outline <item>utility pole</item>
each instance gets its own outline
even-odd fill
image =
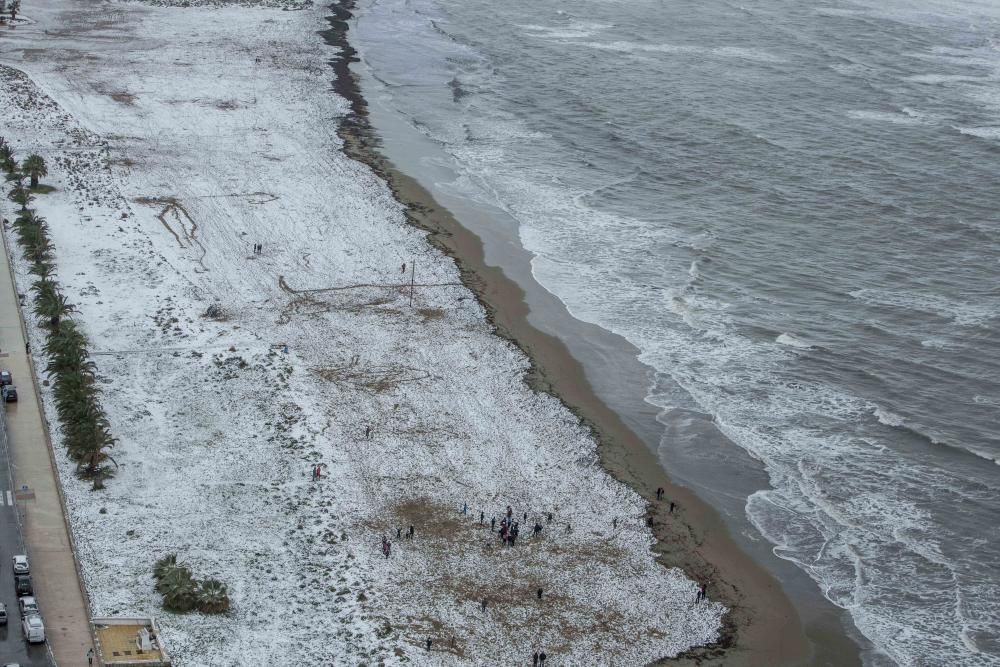
[[[411,278],[409,304],[411,308],[412,306],[414,288],[415,268],[415,260],[411,260]]]

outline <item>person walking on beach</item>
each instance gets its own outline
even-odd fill
[[[387,539],[383,544],[383,552],[386,559],[389,559],[391,550],[391,543]]]
[[[370,439],[371,437],[372,430],[370,425],[366,425],[365,430],[365,439]]]
[[[551,523],[553,519],[553,515],[550,511],[547,515],[547,522],[550,523]]]
[[[481,525],[484,524],[484,516],[485,516],[483,511],[481,511],[480,518],[480,523]]]
[[[613,529],[616,529],[618,520],[616,516],[614,519],[613,517]]]
[[[533,655],[533,667],[537,667],[539,659],[539,654],[536,650]]]
[[[495,529],[496,520],[495,517],[492,517],[491,520],[491,531],[492,533]]]
[[[402,528],[401,526],[397,528],[397,539],[401,539],[402,537]]]
[[[487,598],[483,598],[481,606],[482,607],[482,611],[485,612],[487,608],[488,600]]]
[[[543,594],[543,588],[539,587],[536,592],[538,600],[542,600]]]
[[[512,515],[512,509],[510,505],[508,505],[507,508],[507,514],[506,514],[508,521],[511,519]]]
[[[426,650],[430,652],[432,645],[432,639],[427,637],[426,642]]]
[[[669,513],[672,514],[673,514],[675,506],[675,502],[671,501],[669,507]]]
[[[467,515],[467,503],[463,503],[462,513],[463,515]]]
[[[544,651],[541,651],[539,655],[539,665],[543,667],[544,667],[544,664],[547,657]]]
[[[414,527],[415,526],[411,525],[409,527],[409,533],[408,535],[409,539],[413,539],[414,537],[415,532]]]

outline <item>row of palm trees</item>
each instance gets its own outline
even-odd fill
[[[226,585],[216,579],[196,580],[189,568],[178,563],[176,554],[169,554],[155,562],[153,576],[156,581],[155,588],[163,597],[163,607],[169,611],[184,613],[196,610],[206,613],[216,614],[229,612],[230,604]]]
[[[32,187],[37,187],[38,177],[48,175],[43,161],[38,155],[25,160],[21,172],[16,171],[17,165],[10,146],[0,137],[0,163],[15,183],[9,197],[20,206],[13,226],[24,256],[31,264],[29,271],[36,278],[31,287],[33,295],[33,309],[47,335],[44,350],[48,360],[44,373],[53,381],[53,395],[69,457],[77,464],[77,473],[82,478],[92,480],[94,490],[104,487],[103,481],[113,473],[109,462],[116,465],[109,452],[115,442],[110,429],[110,424],[98,401],[99,393],[96,381],[96,366],[89,356],[86,337],[70,316],[77,310],[62,292],[54,276],[53,249],[45,220],[29,207],[34,197],[22,181],[25,174],[31,177]]]

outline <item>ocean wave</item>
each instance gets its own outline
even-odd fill
[[[781,345],[783,345],[801,349],[813,349],[812,345],[787,333],[783,333],[776,337],[775,342]]]
[[[970,454],[1000,466],[1000,454],[986,451],[979,448],[963,444],[956,444],[945,440],[929,431],[920,425],[907,420],[903,417],[881,406],[875,405],[872,408],[872,413],[879,423],[889,427],[901,429],[918,438],[932,445],[946,448],[965,455]]]
[[[657,44],[642,43],[625,41],[613,42],[591,42],[581,43],[582,46],[600,50],[613,51],[631,54],[638,53],[685,54],[714,56],[724,58],[732,58],[765,63],[785,63],[785,59],[764,51],[756,49],[737,47],[706,47],[690,45],[667,44],[663,43]]]
[[[902,417],[883,408],[876,406],[874,409],[873,414],[879,422],[885,425],[895,427],[900,427],[904,425],[904,420]]]
[[[950,83],[991,83],[993,80],[983,77],[979,77],[963,75],[922,74],[909,76],[904,79],[911,82],[932,85],[936,85]]]
[[[857,120],[887,122],[902,125],[920,125],[925,123],[923,119],[911,113],[886,112],[882,111],[866,110],[851,110],[846,113],[847,117]]]
[[[570,40],[587,38],[612,27],[612,24],[592,23],[575,23],[568,26],[549,26],[534,24],[516,24],[516,27],[529,32],[533,37],[557,40]]]
[[[985,301],[978,303],[956,301],[936,294],[897,291],[875,288],[862,288],[848,293],[852,298],[873,305],[896,307],[925,312],[952,320],[957,324],[965,326],[982,326],[989,320],[996,318],[1000,310],[1000,304]]]
[[[1000,126],[965,127],[955,126],[951,126],[961,134],[974,137],[993,140],[1000,139]]]

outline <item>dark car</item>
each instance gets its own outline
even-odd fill
[[[17,575],[15,578],[15,584],[17,597],[33,595],[33,590],[31,577],[28,575]]]
[[[0,390],[0,398],[5,402],[17,402],[18,399],[16,387],[13,385],[4,385]]]

